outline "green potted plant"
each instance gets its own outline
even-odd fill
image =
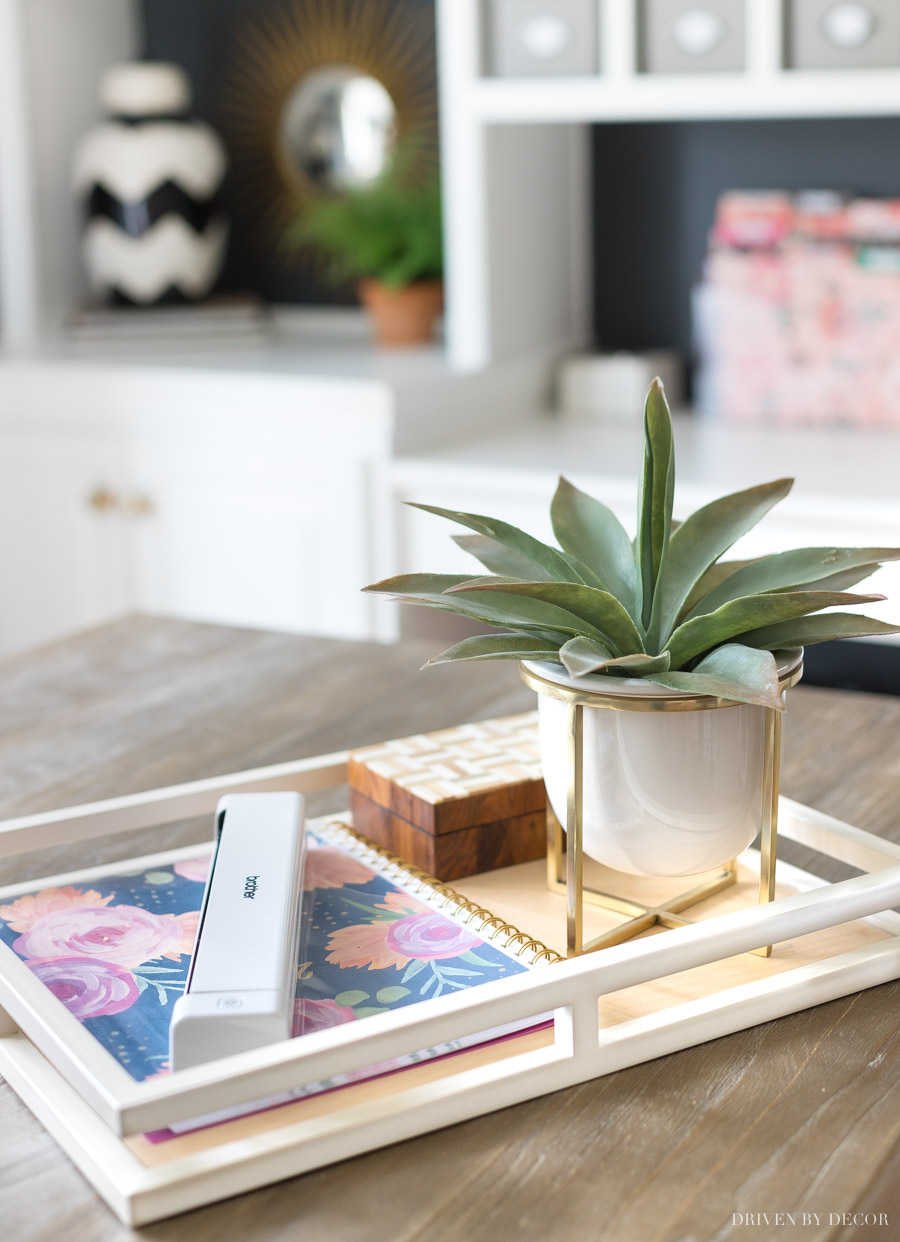
[[[356,277],[362,302],[372,316],[376,340],[382,346],[403,346],[428,342],[433,336],[435,321],[443,306],[441,205],[439,185],[436,177],[418,184],[405,175],[406,160],[396,155],[389,170],[370,186],[322,198],[305,209],[304,217],[290,233],[294,242],[316,246],[325,257],[332,277],[339,282]]]
[[[466,638],[428,663],[494,659],[518,660],[544,681],[601,695],[608,705],[624,697],[641,699],[639,712],[584,708],[584,847],[586,854],[618,870],[644,875],[686,875],[721,865],[747,847],[760,827],[765,708],[784,710],[784,687],[800,673],[803,646],[837,638],[900,632],[900,627],[848,611],[822,611],[881,600],[884,596],[846,592],[886,561],[900,558],[900,548],[805,548],[743,561],[722,559],[727,550],[788,493],[793,480],[781,479],[714,500],[678,524],[672,517],[675,471],[671,417],[660,382],[653,382],[645,403],[643,467],[639,481],[637,535],[633,542],[608,507],[561,479],[550,508],[557,548],[508,524],[485,516],[417,505],[474,531],[453,538],[489,572],[485,575],[407,574],[365,588],[416,605],[457,613],[502,631]],[[565,703],[539,695],[542,764],[550,802],[564,824],[567,778]],[[732,710],[686,710],[725,702]]]

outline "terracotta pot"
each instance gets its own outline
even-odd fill
[[[372,317],[376,342],[381,346],[394,347],[427,343],[433,338],[435,320],[443,308],[443,284],[437,280],[418,281],[401,288],[391,288],[371,278],[360,281],[359,289],[361,300]]]

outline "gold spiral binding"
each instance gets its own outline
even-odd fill
[[[484,934],[488,942],[501,943],[503,948],[512,949],[514,956],[530,964],[563,962],[564,958],[558,953],[501,918],[467,898],[462,894],[394,853],[375,844],[359,834],[342,821],[334,820],[327,824],[321,834],[338,846],[349,845],[354,855],[364,861],[372,862],[377,873],[392,881],[398,881],[415,894],[427,894],[432,900],[437,899],[437,908],[442,909],[452,906],[454,914],[467,924],[477,920],[476,929]]]

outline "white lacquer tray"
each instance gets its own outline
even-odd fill
[[[834,885],[779,862],[777,899],[767,906],[754,905],[758,854],[742,856],[739,883],[696,909],[697,924],[644,937],[592,955],[537,968],[525,974],[143,1083],[136,1083],[5,945],[0,948],[0,1071],[119,1217],[129,1224],[142,1224],[525,1100],[900,977],[900,917],[889,908],[900,903],[900,847],[783,798],[778,833],[865,873]],[[288,790],[310,793],[346,782],[347,755],[334,754],[0,823],[0,855],[10,855],[169,823],[212,811],[225,791]],[[148,1131],[457,1039],[552,1011],[554,1024],[494,1043],[153,1145],[142,1136]],[[564,941],[565,901],[546,890],[543,863],[532,863],[474,877],[456,885],[465,895],[554,947]],[[769,959],[746,952],[769,943],[777,947]]]

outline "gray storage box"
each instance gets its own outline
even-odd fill
[[[813,69],[894,67],[900,65],[900,0],[791,0],[789,7],[789,41],[788,64],[792,69]]]
[[[538,76],[578,76],[595,74],[598,69],[598,43],[597,0],[488,0],[488,72],[494,76],[509,77]]]
[[[745,0],[642,0],[640,12],[641,68],[648,73],[674,73],[743,71],[745,63]]]

